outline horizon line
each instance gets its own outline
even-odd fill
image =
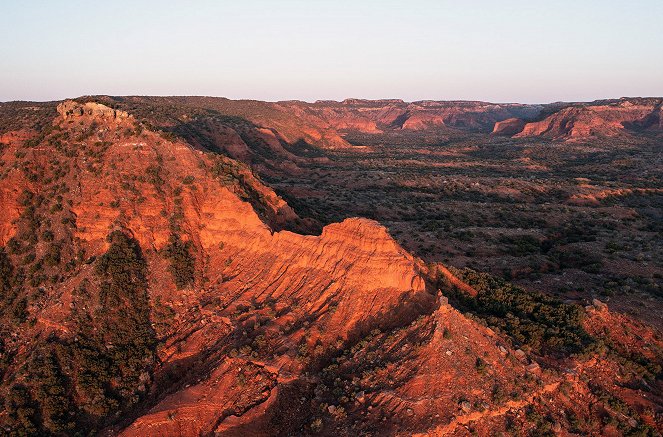
[[[193,94],[191,95],[139,94],[115,95],[107,94],[93,94],[89,95],[82,95],[75,97],[67,97],[60,99],[32,100],[23,100],[19,99],[3,101],[0,101],[0,104],[21,103],[51,103],[88,98],[98,98],[102,97],[117,98],[148,98],[152,97],[161,98],[210,98],[223,99],[233,101],[248,101],[268,103],[288,103],[292,102],[310,104],[326,103],[324,102],[343,104],[349,101],[383,102],[399,102],[407,104],[413,104],[425,102],[456,103],[477,103],[511,105],[526,105],[531,106],[561,104],[575,104],[590,103],[606,101],[616,101],[634,99],[663,99],[663,96],[631,96],[609,97],[590,100],[563,100],[544,102],[530,103],[526,103],[515,101],[494,101],[470,99],[466,100],[462,99],[430,99],[408,100],[400,98],[374,98],[348,97],[341,100],[325,99],[308,100],[295,98],[291,99],[269,100],[262,100],[254,98],[231,98],[223,96],[203,95]]]

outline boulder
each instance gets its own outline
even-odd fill
[[[592,300],[592,304],[595,309],[599,311],[607,311],[608,309],[608,305],[603,302],[595,298]]]
[[[540,367],[538,363],[534,362],[533,362],[526,366],[526,370],[531,373],[536,373],[540,372]]]

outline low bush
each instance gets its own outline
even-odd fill
[[[582,328],[583,310],[579,305],[565,304],[559,300],[539,292],[523,289],[496,277],[466,268],[462,270],[454,270],[457,276],[478,291],[477,297],[473,297],[459,290],[450,290],[453,298],[461,308],[474,314],[485,320],[489,325],[504,331],[518,343],[529,346],[536,353],[563,355],[581,353],[594,343],[593,338]]]
[[[169,243],[164,250],[164,254],[170,263],[169,269],[179,290],[190,285],[194,282],[195,266],[195,260],[191,253],[192,245],[190,241],[185,242],[180,239],[179,235],[172,234]]]

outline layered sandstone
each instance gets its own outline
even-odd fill
[[[510,118],[505,120],[496,122],[493,128],[493,135],[499,135],[512,136],[522,131],[525,126],[525,122],[518,118]]]
[[[559,140],[574,140],[598,137],[613,137],[626,134],[630,131],[640,131],[647,130],[656,132],[661,130],[661,99],[637,99],[632,101],[627,98],[622,100],[605,104],[599,103],[593,104],[571,105],[551,114],[542,120],[526,124],[520,133],[515,137],[541,137]]]
[[[537,105],[494,104],[479,102],[452,102],[422,101],[407,103],[397,100],[382,100],[372,101],[349,99],[340,103],[324,102],[309,105],[309,110],[316,113],[337,129],[342,130],[355,130],[366,133],[378,133],[386,129],[399,129],[412,131],[451,128],[475,131],[484,131],[493,127],[494,123],[514,116],[525,117],[535,116],[541,110]]]
[[[155,387],[155,405],[124,432],[128,435],[143,435],[147,432],[167,435],[208,433],[220,426],[231,411],[238,415],[265,401],[276,384],[301,374],[305,363],[295,357],[302,348],[312,351],[321,344],[325,349],[354,340],[371,329],[411,319],[433,301],[419,273],[418,262],[394,242],[384,227],[367,219],[352,219],[325,227],[320,236],[295,234],[287,231],[274,232],[258,215],[252,204],[242,200],[249,184],[264,204],[280,210],[288,206],[274,193],[234,163],[202,153],[181,142],[171,142],[151,132],[125,134],[125,127],[113,128],[118,115],[102,105],[65,105],[60,105],[65,124],[68,117],[80,117],[82,124],[60,126],[64,129],[93,130],[92,136],[81,141],[99,157],[91,160],[83,153],[72,159],[66,182],[71,188],[66,195],[76,222],[73,238],[89,258],[103,254],[109,246],[106,237],[114,230],[126,231],[138,241],[155,273],[150,276],[150,297],[175,311],[176,317],[169,329],[161,334],[168,340],[160,352],[163,371],[186,357],[212,356],[221,361],[201,364],[215,369],[189,390],[162,399],[159,393],[168,387]],[[237,317],[249,306],[275,308],[264,335],[278,343],[268,363],[257,363],[250,357],[229,358],[223,339],[246,330],[246,321]],[[178,292],[168,273],[157,273],[164,263],[159,254],[171,236],[173,216],[177,218],[182,240],[194,242],[198,286]],[[27,335],[43,332],[56,332],[65,336],[72,331],[67,310],[51,305],[40,310],[34,308],[38,323]],[[49,299],[73,303],[70,287],[53,285],[44,290]],[[30,159],[35,162],[52,157],[55,150],[48,147],[32,148]],[[87,267],[68,277],[66,284],[75,284],[91,273]],[[252,390],[235,386],[238,371],[251,381]],[[10,179],[0,180],[0,193],[17,192]],[[214,307],[207,306],[192,320],[189,311],[213,300]],[[2,215],[2,229],[10,229],[13,215]],[[258,310],[248,318],[264,318],[264,311]],[[47,189],[38,184],[30,188],[37,192]],[[264,385],[253,386],[255,379],[264,381]],[[236,168],[226,175],[225,169]]]
[[[253,101],[233,101],[225,99],[202,98],[163,98],[164,101],[187,106],[196,105],[209,108],[224,114],[241,117],[260,127],[271,129],[281,141],[291,144],[302,142],[322,148],[337,149],[351,147],[343,135],[348,132],[359,132],[369,134],[377,134],[390,130],[421,131],[444,131],[448,129],[459,129],[469,131],[490,132],[496,122],[511,118],[532,119],[542,111],[542,105],[503,104],[457,101],[419,101],[410,103],[395,99],[377,100],[347,99],[341,102],[329,101],[319,101],[312,103],[297,101],[283,101],[274,103]],[[150,98],[131,97],[127,99],[132,102],[150,101]]]

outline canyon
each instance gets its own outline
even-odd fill
[[[663,355],[661,281],[663,274],[661,148],[663,141],[662,98],[627,98],[605,101],[540,105],[384,100],[258,102],[206,97],[137,97],[88,96],[62,102],[9,102],[0,104],[0,382],[1,435],[164,435],[492,435],[501,432],[536,435],[659,435],[663,425]]]

